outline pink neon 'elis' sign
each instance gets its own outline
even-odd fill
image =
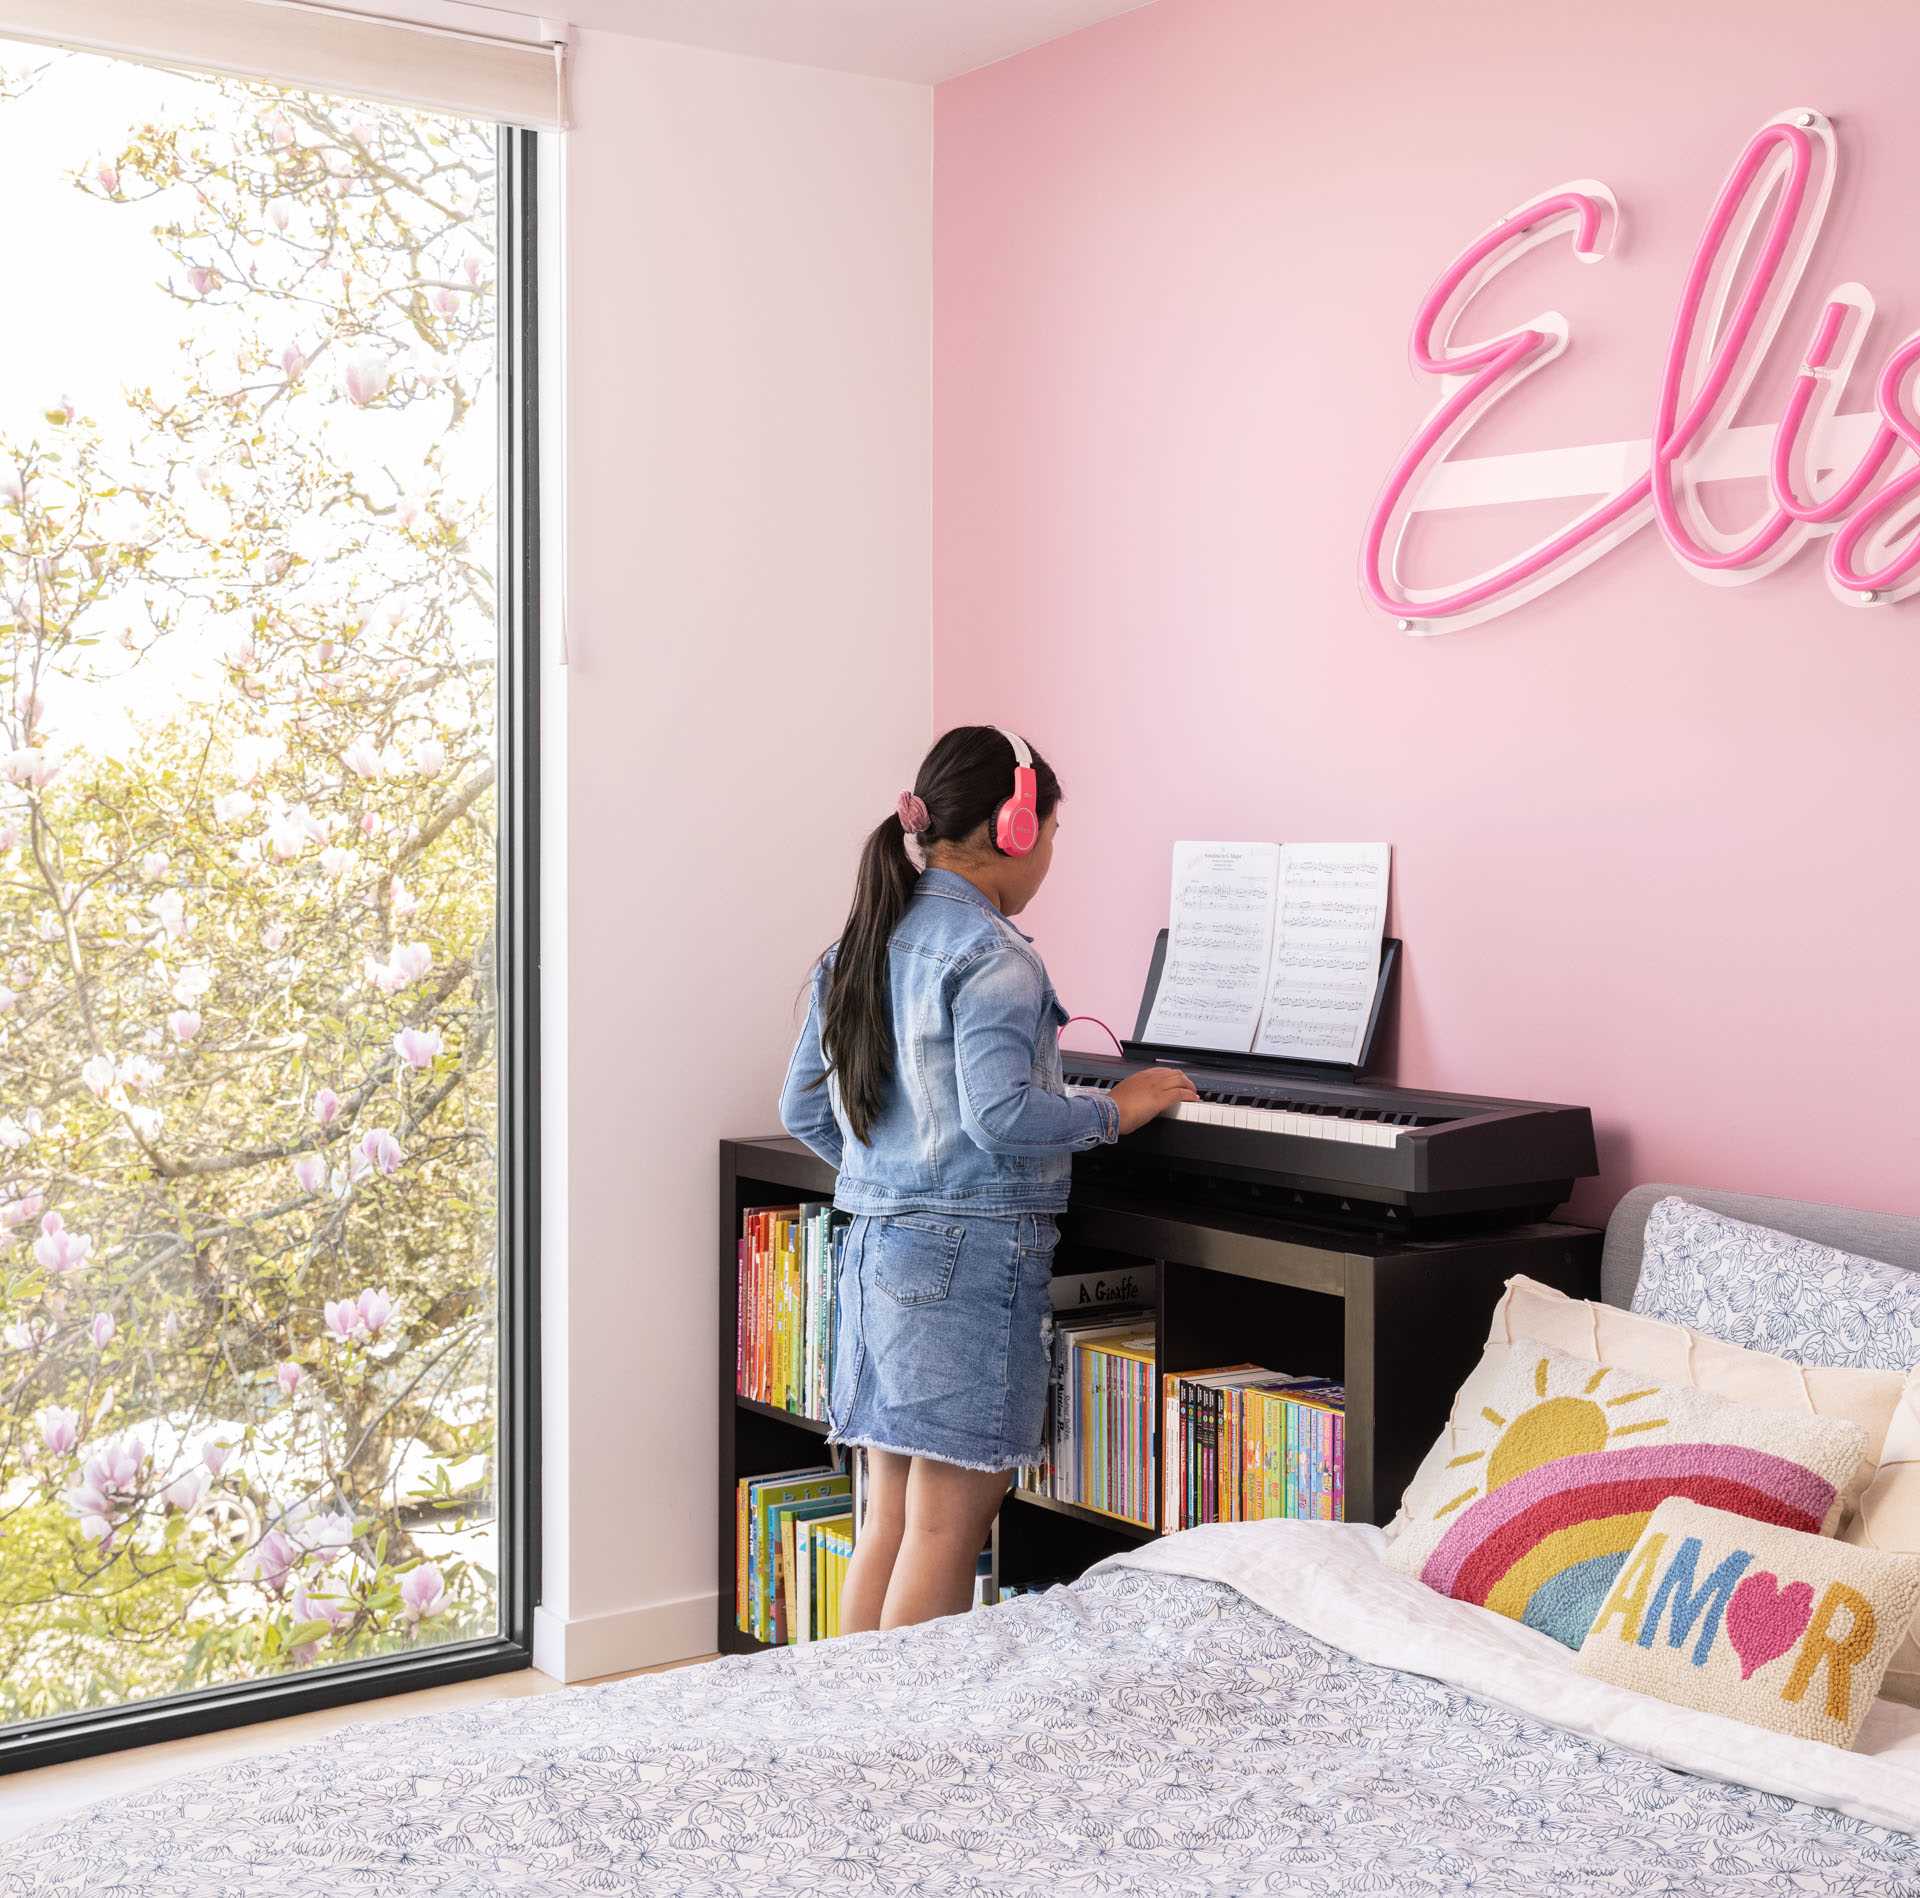
[[[1920,358],[1920,331],[1890,352],[1876,384],[1874,411],[1835,413],[1875,312],[1871,293],[1851,282],[1830,291],[1777,426],[1731,426],[1806,269],[1834,188],[1836,145],[1832,124],[1818,112],[1797,108],[1763,124],[1738,158],[1715,201],[1680,293],[1648,439],[1531,454],[1453,460],[1449,453],[1496,403],[1567,350],[1571,328],[1557,310],[1479,344],[1455,342],[1455,331],[1479,291],[1529,250],[1566,234],[1577,261],[1596,264],[1609,253],[1620,219],[1613,193],[1590,179],[1563,185],[1516,208],[1461,251],[1427,293],[1414,318],[1409,350],[1415,373],[1439,379],[1441,397],[1395,463],[1367,519],[1360,580],[1371,600],[1413,634],[1447,632],[1501,615],[1573,575],[1652,520],[1687,571],[1715,584],[1745,584],[1779,567],[1813,537],[1827,537],[1826,574],[1838,599],[1865,607],[1920,592],[1920,424],[1910,409],[1909,377]],[[1400,558],[1409,523],[1422,512],[1552,496],[1600,497],[1567,525],[1495,567],[1446,587],[1416,589],[1403,578]],[[1698,496],[1702,482],[1742,475],[1765,477],[1768,509],[1751,527],[1731,534],[1710,522]]]

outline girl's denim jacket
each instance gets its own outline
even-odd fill
[[[1029,939],[963,876],[929,867],[890,940],[890,980],[896,1063],[868,1142],[854,1140],[823,1058],[820,1028],[831,949],[815,970],[808,1016],[789,1065],[780,1105],[784,1128],[839,1170],[835,1206],[854,1215],[922,1211],[987,1214],[1061,1211],[1067,1205],[1071,1153],[1117,1140],[1119,1111],[1106,1095],[1065,1096],[1057,1036],[1067,1016]]]

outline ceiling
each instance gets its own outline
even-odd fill
[[[556,0],[564,16],[580,27],[620,30],[643,36],[778,60],[933,84],[1150,3],[1146,0]]]

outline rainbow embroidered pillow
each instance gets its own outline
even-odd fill
[[[1705,1392],[1540,1347],[1513,1347],[1471,1374],[1477,1408],[1456,1407],[1443,1454],[1430,1455],[1403,1502],[1407,1525],[1386,1550],[1386,1561],[1443,1594],[1487,1607],[1578,1648],[1654,1509],[1673,1496],[1813,1535],[1835,1530],[1865,1477],[1865,1432],[1855,1423],[1731,1402]]]
[[[1672,1702],[1839,1747],[1851,1747],[1890,1661],[1920,1607],[1920,1559],[1872,1552],[1675,1498],[1655,1509],[1608,1593],[1581,1647],[1577,1671]]]

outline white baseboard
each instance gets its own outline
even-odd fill
[[[534,1610],[533,1666],[561,1682],[574,1683],[641,1668],[708,1655],[713,1653],[718,1599],[714,1592],[570,1620],[540,1605]]]

